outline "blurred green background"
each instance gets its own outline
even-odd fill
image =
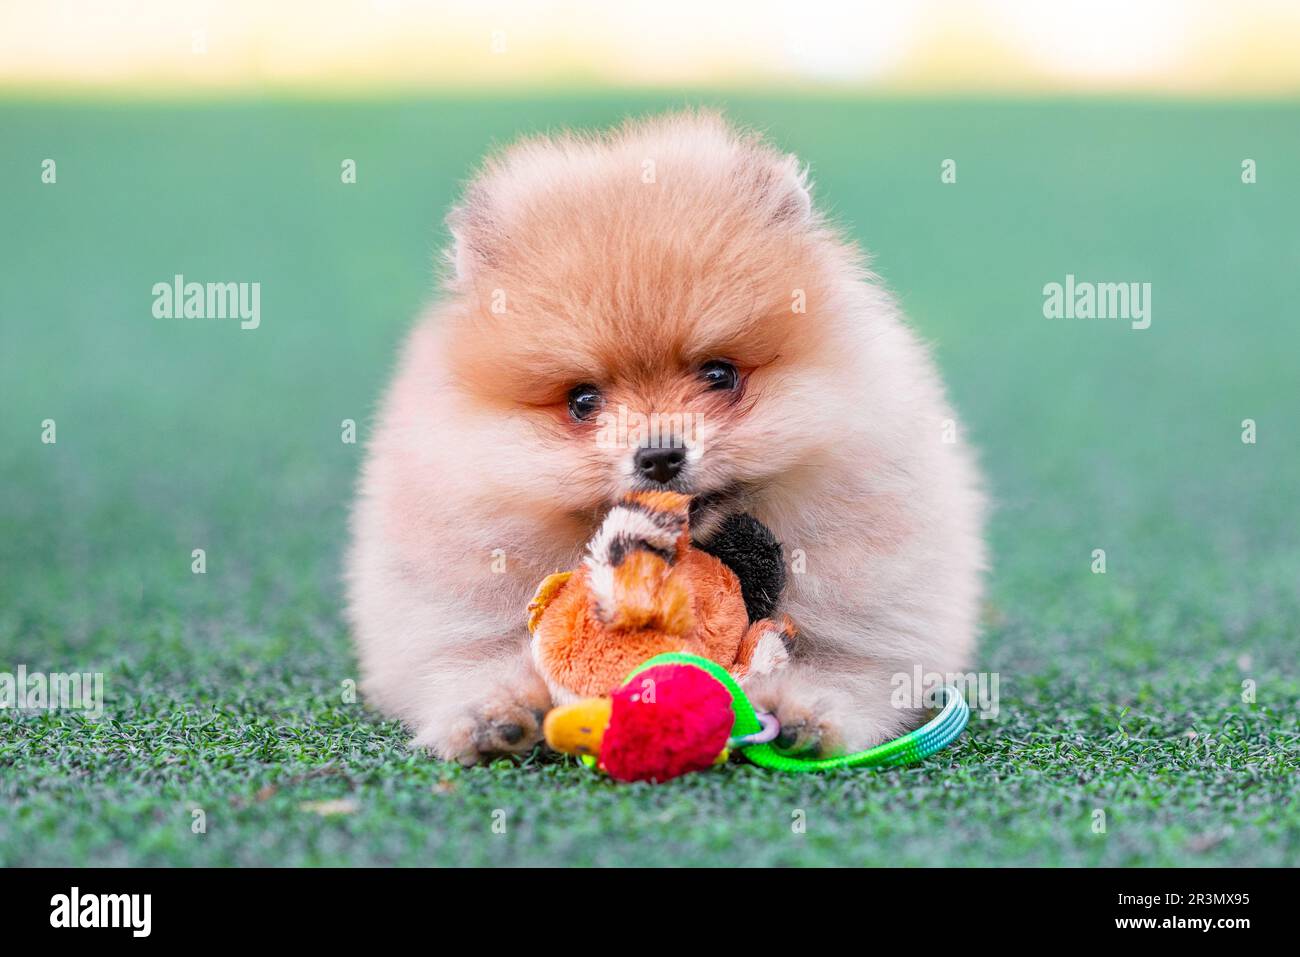
[[[105,671],[109,704],[105,718],[0,712],[0,864],[593,864],[1285,864],[1299,861],[1300,535],[1297,525],[1297,278],[1300,274],[1300,105],[1282,102],[1005,101],[631,94],[326,102],[267,99],[165,103],[0,101],[0,384],[0,475],[0,670]],[[340,442],[340,420],[357,419],[362,443],[404,329],[431,295],[444,211],[484,150],[532,130],[597,124],[689,102],[720,106],[812,164],[817,200],[864,245],[937,355],[995,496],[988,616],[978,667],[1001,673],[1002,715],[976,723],[957,748],[913,769],[786,779],[743,765],[656,788],[615,786],[572,766],[535,761],[462,771],[407,752],[403,732],[340,698],[355,668],[341,616],[340,553],[361,447]],[[153,319],[151,287],[178,272],[193,280],[262,282],[261,328],[243,332],[234,321]],[[1041,288],[1070,272],[1082,280],[1152,283],[1152,325],[1043,318]],[[302,802],[339,798],[347,813],[321,817]],[[207,549],[207,575],[191,574],[191,549]],[[1091,574],[1092,549],[1107,550],[1107,574]],[[1258,183],[1241,183],[1242,159],[1257,161]],[[45,418],[57,420],[57,445],[40,443]],[[1257,421],[1258,444],[1241,443],[1244,418]],[[357,161],[357,183],[339,182],[344,158]],[[957,183],[940,183],[940,163],[956,160]],[[43,159],[57,161],[57,184],[41,183]],[[790,832],[793,809],[807,813],[807,833]],[[496,808],[507,810],[507,834],[490,830]],[[206,812],[207,833],[192,833],[193,809]],[[1093,833],[1094,810],[1106,811],[1106,834]]]

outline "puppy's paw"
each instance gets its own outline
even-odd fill
[[[774,744],[778,749],[791,754],[825,754],[835,733],[820,716],[797,704],[784,703],[779,705],[775,713],[780,724],[780,732]]]
[[[842,737],[828,701],[821,695],[805,697],[793,689],[776,682],[768,682],[760,685],[748,693],[756,710],[774,713],[780,723],[781,731],[774,744],[777,748],[791,754],[810,754],[823,755],[835,753]]]
[[[499,756],[528,753],[542,740],[542,723],[550,702],[544,687],[540,689],[526,687],[503,689],[500,693],[467,708],[446,726],[422,729],[413,742],[416,746],[425,747],[437,757],[467,765],[482,763]]]

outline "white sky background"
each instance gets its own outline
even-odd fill
[[[1300,0],[802,0],[793,3],[770,0],[568,0],[123,0],[0,0],[0,85],[31,87],[141,87],[146,89],[291,88],[332,92],[357,87],[473,88],[602,85],[627,86],[765,86],[812,85],[952,92],[1085,90],[1290,94],[1300,92]]]

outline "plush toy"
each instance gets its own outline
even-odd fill
[[[774,715],[757,713],[730,672],[711,660],[679,652],[657,655],[632,672],[625,684],[608,697],[582,700],[550,711],[543,724],[546,741],[557,751],[573,754],[617,780],[661,782],[723,762],[732,750],[738,750],[750,762],[772,770],[797,773],[861,767],[890,767],[919,761],[947,747],[962,733],[969,719],[969,709],[958,687],[948,685],[939,690],[940,712],[920,728],[864,751],[823,757],[786,753],[770,743],[779,735],[779,724]]]
[[[627,683],[607,697],[585,699],[550,711],[544,722],[544,736],[554,750],[590,758],[597,767],[619,781],[647,780],[664,781],[692,771],[703,770],[726,758],[734,723],[733,698],[726,687],[704,670],[655,657],[651,666],[637,671]]]
[[[770,743],[780,734],[776,716],[756,713],[741,687],[749,677],[774,672],[786,663],[795,632],[790,619],[770,620],[785,577],[778,544],[766,528],[746,515],[725,521],[706,551],[690,544],[689,497],[666,492],[630,494],[612,509],[590,544],[582,567],[544,579],[528,609],[534,659],[558,706],[545,717],[543,735],[554,750],[575,755],[620,781],[662,781],[718,764],[735,748],[760,766],[793,772],[908,763],[933,753],[957,738],[970,714],[958,688],[943,688],[941,713],[922,728],[866,751],[823,758],[783,753]]]
[[[558,705],[609,692],[620,685],[634,667],[664,652],[685,652],[705,657],[725,667],[739,680],[774,671],[785,663],[795,629],[787,617],[775,622],[769,618],[785,577],[778,544],[765,527],[744,515],[725,523],[714,540],[714,550],[730,559],[734,569],[716,555],[691,545],[688,496],[670,492],[629,493],[606,515],[579,569],[545,578],[528,609],[534,661]]]

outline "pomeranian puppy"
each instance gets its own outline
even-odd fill
[[[361,479],[347,570],[349,609],[367,701],[411,728],[415,742],[442,758],[469,763],[535,746],[551,697],[532,666],[524,609],[543,577],[576,564],[607,508],[630,490],[665,490],[693,495],[692,528],[702,544],[727,514],[748,511],[783,542],[790,573],[779,611],[793,618],[799,633],[787,667],[750,685],[754,705],[778,714],[786,747],[830,753],[864,748],[906,731],[924,719],[909,684],[918,665],[926,674],[962,672],[973,649],[981,585],[983,503],[976,470],[932,361],[856,248],[817,214],[801,162],[713,114],[690,112],[634,122],[602,135],[526,139],[487,161],[448,218],[453,240],[444,297],[412,330],[379,414]]]

